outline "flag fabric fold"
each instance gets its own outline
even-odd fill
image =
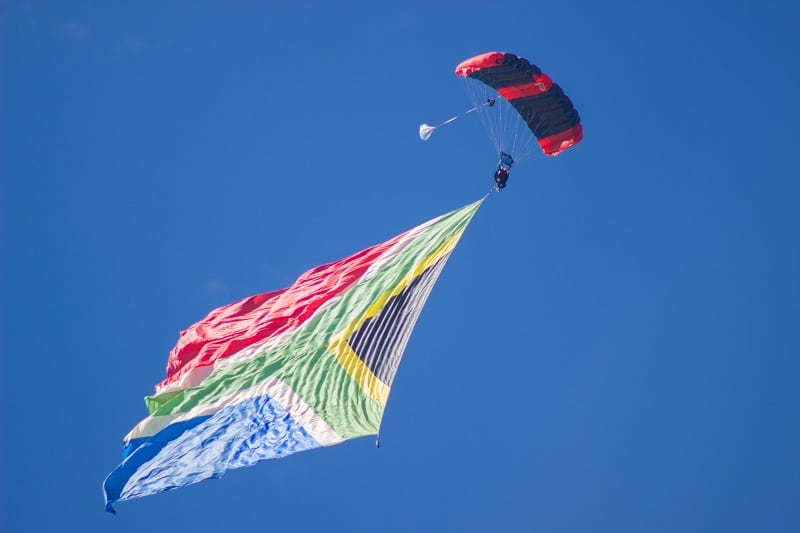
[[[156,393],[144,399],[149,413],[124,439],[123,461],[103,482],[107,510],[114,512],[111,503],[152,494],[221,476],[225,471],[358,437],[377,433],[399,362],[423,305],[454,247],[483,200],[436,218],[342,260],[311,269],[286,289],[253,296],[217,309],[181,333],[168,359],[166,378],[156,386]]]

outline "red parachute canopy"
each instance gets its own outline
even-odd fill
[[[455,75],[481,82],[492,89],[516,110],[536,138],[543,152],[547,155],[554,156],[575,145],[582,140],[583,133],[578,112],[558,84],[536,66],[514,54],[498,52],[488,52],[468,59],[459,64],[455,71]],[[496,140],[496,144],[503,144]]]

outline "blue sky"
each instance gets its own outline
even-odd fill
[[[800,420],[798,412],[800,265],[796,120],[800,117],[800,9],[791,2],[412,2],[384,3],[49,2],[2,2],[0,61],[0,355],[0,528],[4,531],[316,531],[797,531],[800,527]],[[460,113],[470,105],[452,69],[464,58],[490,50],[515,52],[534,62],[563,86],[582,115],[584,142],[555,159],[535,158],[516,165],[507,189],[485,201],[440,278],[407,348],[383,423],[381,449],[361,439],[228,473],[224,478],[119,505],[116,518],[103,512],[101,481],[119,462],[123,435],[146,414],[142,399],[160,379],[178,332],[214,308],[244,296],[284,287],[311,266],[338,259],[481,197],[490,187],[496,155],[479,121],[464,118],[421,143],[416,127]]]

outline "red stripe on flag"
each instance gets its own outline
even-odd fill
[[[167,378],[155,387],[158,389],[178,381],[191,370],[213,365],[215,361],[226,358],[250,346],[299,326],[326,302],[342,292],[359,279],[376,259],[405,235],[405,233],[392,239],[361,251],[347,258],[312,269],[300,276],[293,285],[285,289],[249,297],[211,311],[205,318],[181,332],[177,343],[170,353],[167,364]]]

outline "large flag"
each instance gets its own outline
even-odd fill
[[[104,480],[106,509],[114,513],[111,503],[148,495],[223,475],[224,471],[357,437],[377,434],[397,368],[416,320],[442,268],[482,200],[432,220],[342,260],[306,271],[290,288],[246,298],[215,310],[183,332],[168,358],[166,379],[156,386],[156,394],[145,399],[150,415],[134,427],[124,439],[123,462]]]

